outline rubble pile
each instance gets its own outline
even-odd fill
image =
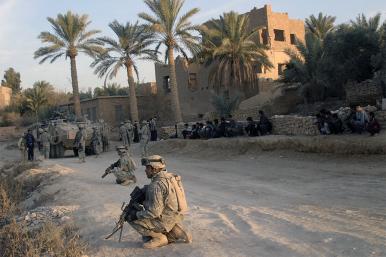
[[[51,223],[57,225],[63,225],[71,220],[69,214],[75,210],[75,206],[59,206],[47,207],[41,206],[43,207],[38,207],[19,216],[17,219],[18,222],[24,222],[29,230],[33,230],[41,228],[45,223]]]

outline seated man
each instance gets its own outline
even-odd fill
[[[369,121],[367,113],[359,106],[357,106],[356,109],[355,115],[354,115],[352,120],[351,123],[354,133],[355,132],[360,134],[365,131],[368,121]]]
[[[267,134],[271,134],[272,132],[272,125],[270,121],[263,111],[261,110],[259,110],[259,117],[260,115],[258,126],[259,131],[262,136]]]
[[[375,116],[374,112],[370,112],[370,116],[368,125],[367,126],[367,130],[371,135],[372,136],[376,135],[375,134],[380,132],[380,125]]]
[[[183,217],[183,212],[186,211],[186,198],[182,199],[177,192],[175,175],[167,172],[165,162],[161,156],[155,155],[142,159],[142,165],[146,167],[145,171],[148,178],[151,179],[151,183],[146,187],[145,200],[141,211],[136,211],[134,217],[129,218],[129,224],[139,233],[143,236],[144,243],[142,247],[150,249],[163,246],[176,241],[181,240],[189,244],[192,240],[191,235],[185,231],[181,224]],[[184,207],[182,207],[181,201],[184,201]]]
[[[253,137],[259,136],[258,135],[258,129],[257,124],[253,119],[252,117],[248,117],[247,120],[247,127],[246,125],[245,130],[248,135],[248,136]]]
[[[339,134],[343,133],[343,123],[341,119],[340,119],[336,113],[335,113],[333,114],[332,115],[330,121],[329,119],[329,124],[330,130],[332,134]]]
[[[116,149],[120,158],[119,159],[118,161],[110,165],[102,176],[102,179],[110,173],[113,173],[116,177],[116,183],[124,186],[128,185],[132,183],[136,183],[136,178],[134,174],[134,170],[136,169],[136,165],[132,159],[130,157],[128,153],[128,150],[126,146],[117,146]]]
[[[189,130],[189,124],[185,123],[187,124],[184,124],[184,128],[182,132],[182,135],[184,139],[186,139],[190,137],[192,132],[190,128]]]

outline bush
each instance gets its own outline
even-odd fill
[[[79,257],[85,254],[87,250],[87,245],[81,241],[77,232],[77,228],[71,225],[67,225],[59,226],[51,224],[47,224],[37,231],[28,231],[24,223],[17,223],[14,219],[11,223],[5,226],[0,229],[0,256],[19,257],[19,256],[28,257],[50,256],[55,257]]]

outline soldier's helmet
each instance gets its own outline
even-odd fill
[[[122,145],[121,146],[117,146],[116,149],[117,152],[119,153],[120,152],[124,153],[127,152],[127,147]]]
[[[48,127],[44,128],[44,131],[47,132],[48,132]]]
[[[141,162],[143,166],[150,166],[154,168],[155,169],[164,169],[166,168],[166,164],[164,158],[161,156],[157,155],[154,155],[144,158],[141,159]]]
[[[44,129],[40,128],[38,129],[39,133],[42,133],[44,131],[42,130]]]
[[[144,124],[144,125],[148,123],[145,119],[144,121],[143,119],[142,124]]]

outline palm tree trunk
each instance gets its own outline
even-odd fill
[[[72,81],[74,108],[75,114],[77,119],[81,118],[81,108],[80,103],[79,90],[77,72],[75,56],[70,56],[71,66],[71,77]]]
[[[137,101],[136,90],[133,73],[133,66],[131,65],[127,65],[127,71],[128,81],[130,93],[129,99],[130,103],[130,108],[131,120],[134,121],[139,121],[139,117],[138,110]]]
[[[171,92],[171,106],[174,113],[175,122],[178,123],[183,122],[182,116],[179,99],[177,83],[175,66],[174,53],[173,47],[169,47],[168,55],[169,65],[170,82]]]

